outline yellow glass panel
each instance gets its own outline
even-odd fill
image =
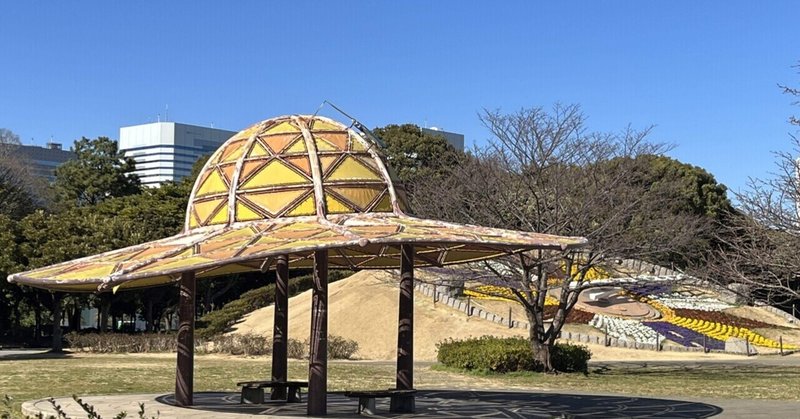
[[[350,213],[354,212],[352,208],[349,207],[341,201],[326,193],[325,197],[328,214],[346,213]]]
[[[322,139],[318,138],[314,138],[314,142],[317,146],[317,151],[339,151],[339,149],[335,147],[330,143]]]
[[[256,141],[248,154],[248,157],[254,157],[265,156],[270,154],[266,148],[258,141]]]
[[[380,176],[371,170],[364,164],[352,156],[347,156],[344,161],[335,168],[328,178],[330,180],[350,180],[354,179],[365,180],[381,180]]]
[[[328,170],[333,163],[338,160],[341,155],[324,155],[319,157],[323,174],[327,173]]]
[[[236,164],[227,164],[229,165],[221,166],[220,169],[229,185],[230,184],[233,178],[233,174],[234,174],[236,168]]]
[[[315,141],[316,147],[318,151],[338,151],[340,150],[328,142],[318,137],[315,137]]]
[[[293,133],[289,133],[285,134],[266,136],[261,138],[267,146],[275,153],[281,153],[286,147],[295,142],[299,138],[303,137]]]
[[[259,270],[255,268],[244,265],[236,264],[230,264],[204,272],[199,274],[198,277],[210,277],[229,274],[245,272]]]
[[[445,263],[458,262],[465,262],[472,261],[494,257],[504,253],[499,251],[477,251],[473,252],[467,251],[457,251],[453,250],[446,253],[444,260]]]
[[[323,120],[316,119],[314,120],[312,130],[317,131],[331,131],[336,130],[340,131],[344,128]]]
[[[387,194],[373,207],[372,211],[377,212],[392,212],[393,210],[389,194]]]
[[[284,161],[290,164],[296,168],[301,170],[308,176],[312,175],[310,163],[309,159],[307,155],[301,155],[303,156],[298,156],[284,157]]]
[[[190,214],[189,217],[190,217],[189,222],[189,227],[191,228],[195,228],[199,226],[199,221],[197,220],[197,216],[194,214]]]
[[[243,141],[236,146],[232,145],[228,147],[233,149],[225,156],[224,156],[221,162],[227,162],[234,161],[243,155],[245,150],[245,141]],[[226,148],[226,153],[228,150]]]
[[[353,151],[362,152],[367,151],[367,149],[364,145],[361,139],[354,137],[351,136],[351,143],[350,150]]]
[[[245,197],[252,202],[265,209],[270,213],[276,215],[283,211],[287,206],[309,190],[307,189],[302,189],[298,190],[290,190],[256,194],[249,194]]]
[[[268,164],[254,176],[247,181],[242,185],[241,189],[251,189],[279,185],[283,185],[303,183],[311,183],[309,179],[293,170],[279,160],[273,160]]]
[[[285,152],[288,153],[296,153],[307,152],[307,149],[304,138],[300,137],[300,138],[287,148]]]
[[[265,218],[260,214],[259,214],[246,205],[242,204],[241,202],[237,202],[236,205],[236,216],[235,214],[236,221],[248,221],[260,219]]]
[[[172,258],[176,258],[192,256],[194,254],[194,250],[193,247],[190,247],[177,254],[170,256]]]
[[[378,188],[356,187],[338,187],[330,189],[354,204],[363,211],[373,202],[384,189],[383,187]]]
[[[274,134],[289,133],[293,133],[300,132],[300,130],[288,121],[279,123],[279,124],[268,129],[264,134]]]
[[[217,199],[213,200],[200,202],[194,202],[194,209],[197,214],[200,224],[203,224],[215,211],[225,199]]]
[[[299,216],[314,215],[316,212],[316,207],[313,194],[311,195],[304,200],[296,207],[285,216]]]
[[[332,145],[338,150],[344,151],[347,147],[349,140],[347,133],[342,132],[338,133],[327,133],[322,135],[318,137],[320,141],[324,141]]]
[[[196,196],[202,196],[220,193],[224,193],[228,191],[228,187],[223,178],[221,174],[215,169],[211,169],[212,171],[197,190]]]
[[[110,263],[112,264],[98,266],[92,265],[87,269],[71,271],[60,275],[53,276],[53,279],[60,280],[70,279],[74,280],[104,278],[110,275],[115,269],[115,263]]]
[[[265,161],[261,159],[257,160],[245,161],[242,166],[240,170],[238,181],[240,185],[248,179],[252,173],[264,166]]]
[[[220,207],[207,223],[207,225],[212,225],[226,223],[228,220],[228,205],[224,205]]]
[[[212,261],[212,259],[200,256],[195,256],[187,258],[176,260],[169,259],[157,262],[142,269],[137,271],[142,273],[146,272],[163,271],[174,269],[191,267],[194,266]]]

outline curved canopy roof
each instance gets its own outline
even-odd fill
[[[385,163],[380,148],[368,133],[324,117],[292,115],[265,120],[238,133],[225,142],[210,158],[195,183],[187,209],[184,231],[176,236],[8,276],[9,281],[44,288],[68,291],[98,291],[156,286],[175,281],[183,272],[195,271],[199,278],[241,272],[267,270],[275,256],[289,255],[290,267],[311,267],[314,250],[329,249],[330,268],[371,269],[395,268],[399,266],[400,244],[415,243],[415,266],[440,266],[482,260],[533,249],[565,249],[585,245],[586,239],[455,224],[408,216],[404,191]]]

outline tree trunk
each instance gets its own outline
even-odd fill
[[[53,301],[52,320],[53,324],[52,337],[52,346],[51,348],[52,352],[63,352],[61,322],[62,318],[62,294],[58,292],[53,294]]]
[[[71,305],[69,324],[71,331],[79,332],[81,328],[81,315],[82,307],[76,300],[72,306]]]
[[[526,314],[530,325],[529,332],[529,340],[534,359],[537,364],[537,368],[544,372],[553,372],[554,370],[552,366],[550,348],[546,340],[545,332],[541,314],[538,316],[530,310],[526,310]]]
[[[204,295],[202,306],[203,308],[203,314],[205,314],[209,313],[212,309],[212,291],[210,285],[206,288]]]
[[[534,357],[534,361],[539,365],[543,372],[555,372],[552,366],[550,346],[547,344],[536,339],[534,339],[532,335],[530,339],[531,348],[533,352]]]
[[[21,312],[20,314],[19,303],[15,298],[12,308],[13,318],[11,324],[11,336],[16,338],[19,334],[20,322]]]
[[[41,318],[42,310],[37,296],[36,303],[34,307],[35,320],[34,335],[34,343],[38,346],[41,335]]]
[[[101,295],[100,310],[100,324],[99,328],[101,333],[105,333],[108,329],[108,325],[110,306],[110,299],[106,296]]]
[[[146,332],[154,332],[153,321],[153,304],[152,299],[147,299],[145,311]]]

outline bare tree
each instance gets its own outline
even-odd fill
[[[20,137],[10,130],[0,127],[0,196],[4,197],[0,201],[0,214],[6,214],[13,218],[18,219],[31,212],[38,203],[39,196],[43,194],[44,187],[39,180],[35,178],[30,171],[30,162],[18,152],[21,145]]]
[[[666,253],[679,252],[694,245],[694,236],[708,225],[702,218],[670,210],[675,204],[668,194],[649,194],[652,185],[646,181],[640,182],[643,160],[636,157],[663,153],[669,146],[648,141],[649,128],[639,131],[629,127],[618,133],[589,133],[579,107],[556,105],[550,112],[540,108],[526,109],[510,114],[486,110],[479,116],[492,135],[491,144],[470,154],[443,178],[417,186],[413,199],[415,208],[424,214],[461,222],[553,234],[586,237],[591,244],[581,252],[537,251],[481,264],[472,278],[509,287],[525,309],[531,327],[529,337],[534,355],[544,371],[552,371],[550,352],[570,311],[576,303],[580,292],[592,286],[586,275],[597,265],[612,270],[618,257],[657,260]],[[558,299],[557,310],[550,323],[545,322],[545,299],[549,295]]]
[[[751,178],[743,191],[736,193],[739,212],[725,223],[720,235],[721,246],[709,257],[706,273],[707,279],[721,282],[746,298],[763,300],[777,305],[800,298],[800,260],[797,256],[797,250],[800,245],[800,139],[795,132],[789,134],[791,143],[790,150],[775,152],[775,170],[764,178]],[[800,89],[779,85],[783,92],[795,98],[793,105],[800,105]],[[800,127],[800,119],[790,115],[788,122],[792,127]]]

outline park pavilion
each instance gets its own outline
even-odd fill
[[[287,381],[287,283],[290,268],[312,268],[314,273],[308,387],[308,415],[325,415],[327,398],[327,269],[400,269],[398,318],[397,390],[413,389],[413,267],[441,266],[479,261],[536,249],[567,250],[585,245],[585,239],[473,226],[410,217],[405,192],[383,158],[380,140],[354,119],[349,126],[321,116],[292,115],[268,119],[231,136],[209,159],[197,179],[188,203],[184,230],[176,236],[12,275],[8,281],[63,292],[105,292],[157,286],[178,282],[180,295],[178,344],[175,399],[179,406],[193,405],[194,307],[196,279],[243,272],[276,270],[275,320],[273,342],[272,381]]]

